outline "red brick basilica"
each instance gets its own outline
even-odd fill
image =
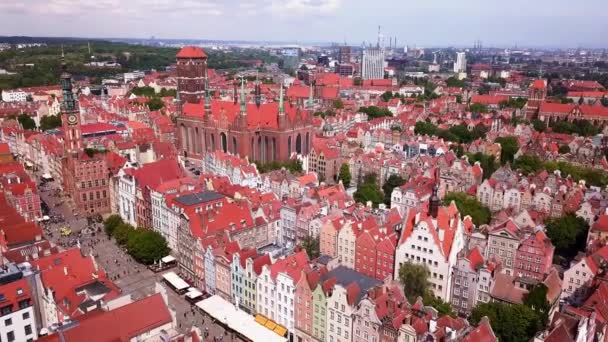
[[[207,75],[207,55],[198,47],[185,47],[176,55],[177,63],[178,95],[179,111],[177,120],[178,138],[178,149],[183,157],[201,160],[205,151],[219,150],[248,158],[253,161],[267,162],[288,160],[294,153],[307,154],[311,147],[313,131],[312,115],[302,108],[297,107],[283,101],[284,90],[281,86],[279,102],[261,103],[260,86],[257,82],[253,103],[248,103],[243,81],[241,81],[240,97],[235,94],[234,102],[211,99]]]

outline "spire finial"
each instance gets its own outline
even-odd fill
[[[308,106],[311,107],[312,107],[314,103],[313,94],[313,85],[314,81],[310,81],[309,88],[309,93]]]
[[[283,91],[283,85],[281,81],[280,87],[279,104],[279,114],[283,114],[284,112],[284,108]]]
[[[434,183],[431,197],[429,201],[429,215],[435,218],[437,217],[440,204],[440,199],[438,195],[440,177],[439,173],[439,169],[436,169],[434,173]]]
[[[65,45],[61,44],[61,56],[63,60],[65,57],[64,50],[64,46]]]
[[[244,86],[244,77],[241,77],[241,98],[240,109],[241,113],[245,113],[246,111],[245,93]]]
[[[205,99],[204,108],[206,116],[211,114],[211,101],[208,83],[208,77],[205,77],[204,83],[205,89]]]

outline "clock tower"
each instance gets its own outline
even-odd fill
[[[61,105],[62,121],[64,136],[64,146],[67,153],[72,156],[77,155],[82,150],[80,113],[72,88],[71,75],[64,71],[61,76],[61,83],[63,98]]]

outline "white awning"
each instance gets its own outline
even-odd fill
[[[284,337],[280,336],[271,330],[255,322],[254,317],[241,310],[237,309],[234,304],[227,301],[216,295],[215,295],[199,302],[195,305],[207,313],[218,321],[252,341],[277,342],[284,342],[288,340]]]
[[[164,263],[168,263],[175,262],[176,260],[173,256],[169,255],[169,256],[164,257],[160,260]]]
[[[187,298],[192,299],[197,299],[195,298],[200,297],[204,294],[196,289],[192,289],[192,287],[189,292],[186,295]]]
[[[31,162],[27,161],[25,163],[27,167],[32,167],[33,165]]]
[[[42,178],[49,180],[47,179],[53,179],[53,177],[48,173],[44,173],[42,176]]]
[[[186,289],[190,287],[184,280],[175,273],[173,272],[169,272],[165,274],[164,273],[163,278],[169,283],[170,283],[173,288],[178,291]]]

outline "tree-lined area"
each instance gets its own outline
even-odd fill
[[[0,51],[0,68],[16,74],[0,76],[0,89],[6,89],[59,84],[59,76],[62,71],[62,45],[67,71],[76,76],[88,76],[93,84],[99,84],[102,78],[111,77],[125,72],[137,70],[156,70],[163,71],[168,66],[175,63],[175,58],[178,48],[159,47],[95,40],[32,38],[41,44],[47,42],[47,46],[23,48],[19,49],[13,48]],[[233,49],[228,51],[221,51],[209,50],[205,51],[208,56],[208,67],[212,69],[234,69],[251,67],[249,61],[254,60],[260,60],[264,63],[271,63],[279,61],[277,56],[271,56],[268,52],[250,49]],[[84,65],[92,61],[99,62],[114,62],[121,65],[118,67],[95,67]],[[91,47],[91,54],[87,51],[89,42]]]
[[[122,220],[120,216],[115,214],[108,217],[104,222],[104,229],[108,237],[113,237],[118,245],[126,249],[127,253],[133,257],[138,262],[147,265],[151,265],[169,254],[170,252],[167,242],[163,236],[157,232],[153,230],[145,228],[136,228]]]

